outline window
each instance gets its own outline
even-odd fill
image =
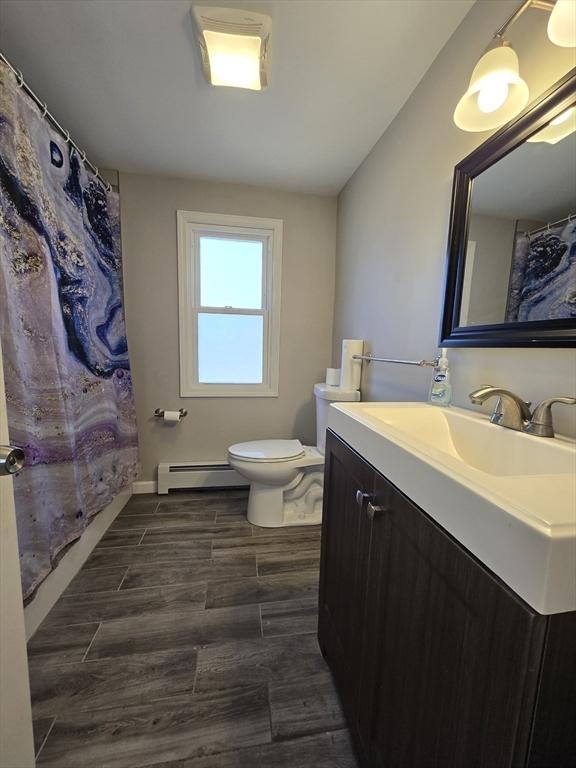
[[[178,211],[179,318],[180,324],[180,365],[181,397],[278,396],[280,299],[282,220]]]

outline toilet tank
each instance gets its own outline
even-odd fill
[[[317,434],[316,447],[324,456],[325,448],[326,432],[328,417],[328,410],[331,402],[360,401],[360,392],[357,390],[345,390],[335,386],[328,385],[324,383],[317,383],[314,387],[314,392],[316,403],[316,430]]]

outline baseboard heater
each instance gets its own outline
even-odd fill
[[[226,462],[206,462],[188,463],[166,462],[158,464],[158,473],[157,494],[166,494],[172,489],[198,489],[240,487],[248,487],[247,480]]]

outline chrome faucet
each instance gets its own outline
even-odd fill
[[[531,403],[524,401],[512,392],[501,388],[486,385],[471,393],[469,397],[472,403],[481,404],[491,397],[498,397],[493,413],[490,418],[491,422],[500,426],[538,436],[551,438],[555,436],[552,419],[552,404],[559,403],[576,405],[576,398],[568,397],[557,397],[542,401],[534,410],[533,415],[530,411]]]
[[[471,393],[469,397],[472,403],[477,404],[481,404],[491,397],[498,397],[493,413],[490,418],[491,422],[503,427],[519,431],[523,431],[531,421],[530,403],[524,401],[519,397],[510,391],[500,388],[486,385]]]

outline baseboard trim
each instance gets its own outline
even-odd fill
[[[128,487],[121,491],[114,501],[94,518],[81,537],[70,548],[62,558],[56,567],[39,587],[33,599],[24,609],[26,633],[26,637],[29,641],[44,619],[84,564],[95,547],[111,524],[129,500],[132,494],[132,488]]]
[[[132,485],[132,493],[136,495],[141,494],[157,493],[157,485],[156,481],[135,481]]]

